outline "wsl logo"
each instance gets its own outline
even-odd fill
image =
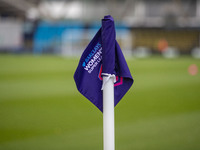
[[[102,58],[102,48],[100,43],[98,42],[95,46],[93,50],[91,51],[82,64],[82,67],[89,73],[91,73],[97,65],[101,62]]]
[[[114,83],[114,87],[118,86],[123,84],[123,77],[116,76],[116,82]],[[102,66],[101,64],[98,76],[98,77],[102,82],[103,79],[101,75],[102,73]]]

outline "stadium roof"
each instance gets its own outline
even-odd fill
[[[116,20],[124,22],[131,27],[161,27],[170,25],[174,26],[175,25],[183,27],[198,27],[199,29],[200,23],[200,0],[190,0],[192,1],[184,0],[179,1],[175,0],[162,0],[164,1],[156,0],[0,0],[0,17],[8,17],[27,18],[33,20],[41,19],[46,20],[80,20],[84,22],[88,23],[98,20],[103,16],[107,14],[112,15]]]
[[[33,7],[41,1],[39,0],[0,0],[0,15],[3,16],[12,16],[21,17],[25,17],[26,15],[27,10]]]

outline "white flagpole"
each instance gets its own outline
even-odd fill
[[[103,79],[103,80],[105,83],[104,87],[103,88],[103,136],[104,150],[115,150],[115,136],[114,119],[114,78],[116,77],[108,77],[104,76]]]

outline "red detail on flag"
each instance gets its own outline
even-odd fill
[[[103,80],[102,75],[101,77],[102,69],[102,65],[100,66],[99,75],[98,76],[101,81]]]
[[[115,82],[114,86],[118,86],[123,84],[123,77],[120,77],[120,81],[118,83],[118,76],[116,76],[116,84]]]

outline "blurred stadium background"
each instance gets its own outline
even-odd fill
[[[89,41],[101,25],[101,17],[107,14],[111,14],[116,19],[117,38],[123,50],[130,54],[133,52],[140,56],[145,55],[141,52],[154,53],[158,53],[161,51],[168,50],[175,53],[188,54],[198,52],[200,44],[200,0],[134,0],[82,0],[58,0],[60,1],[50,0],[0,0],[0,52],[11,52],[34,53],[38,54],[45,53],[53,53],[65,55],[76,55],[81,53]]]
[[[135,82],[133,86],[116,108],[116,150],[200,150],[200,77],[199,73],[200,61],[200,0],[0,0],[0,150],[72,150],[98,150],[103,149],[102,128],[102,113],[77,92],[73,79],[73,75],[78,63],[81,54],[101,25],[101,19],[108,14],[112,15],[115,20],[117,39],[126,57]]]

